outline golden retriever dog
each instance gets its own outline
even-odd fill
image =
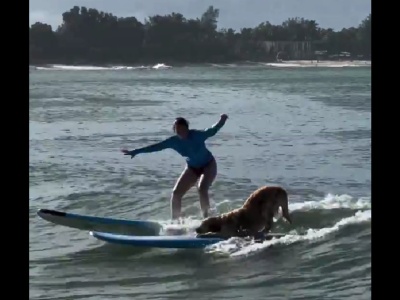
[[[204,220],[196,230],[197,234],[202,236],[207,235],[217,235],[223,237],[234,237],[255,236],[261,232],[265,234],[269,232],[272,228],[274,215],[279,211],[280,206],[282,210],[282,217],[292,225],[291,217],[289,216],[288,201],[288,197],[287,193],[283,188],[276,186],[263,186],[252,193],[245,202],[242,207],[216,217],[210,217]]]

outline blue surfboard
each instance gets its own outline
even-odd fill
[[[40,209],[37,213],[39,217],[49,222],[59,225],[82,230],[106,232],[120,234],[128,234],[140,236],[148,235],[155,236],[159,235],[162,228],[162,225],[156,222],[150,221],[117,219],[113,218],[89,216],[87,215],[82,215],[47,209]]]
[[[110,243],[140,247],[163,248],[180,248],[189,249],[204,248],[207,246],[226,240],[227,239],[215,236],[214,237],[206,236],[199,237],[191,236],[142,236],[122,235],[109,233],[99,232],[93,232],[93,231],[89,233],[94,237],[102,241]],[[274,238],[279,238],[285,236],[285,234],[268,234],[265,238],[258,241],[260,242]]]
[[[143,236],[121,235],[109,233],[99,232],[93,232],[93,231],[89,233],[94,237],[102,241],[110,243],[139,247],[162,248],[179,248],[190,249],[203,248],[209,245],[217,243],[225,239],[215,237],[209,238],[199,238],[191,236]]]

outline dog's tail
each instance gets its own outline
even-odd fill
[[[277,195],[277,199],[280,207],[281,207],[282,211],[282,215],[284,219],[291,224],[292,224],[292,220],[289,214],[288,201],[288,195],[286,191],[284,189],[280,189]]]

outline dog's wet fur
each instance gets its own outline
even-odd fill
[[[288,194],[282,187],[276,186],[263,186],[252,193],[245,202],[242,207],[216,217],[210,217],[204,220],[196,230],[196,233],[203,236],[208,234],[213,235],[217,234],[222,237],[234,237],[255,236],[261,232],[264,234],[268,233],[272,228],[274,215],[278,213],[280,206],[282,210],[282,217],[292,225],[292,220],[289,215],[288,202]]]

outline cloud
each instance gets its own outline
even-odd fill
[[[30,11],[29,14],[29,23],[30,25],[35,23],[38,22],[46,23],[52,26],[53,30],[55,30],[62,22],[62,15],[60,14],[53,14],[43,10],[38,10],[34,11]]]

